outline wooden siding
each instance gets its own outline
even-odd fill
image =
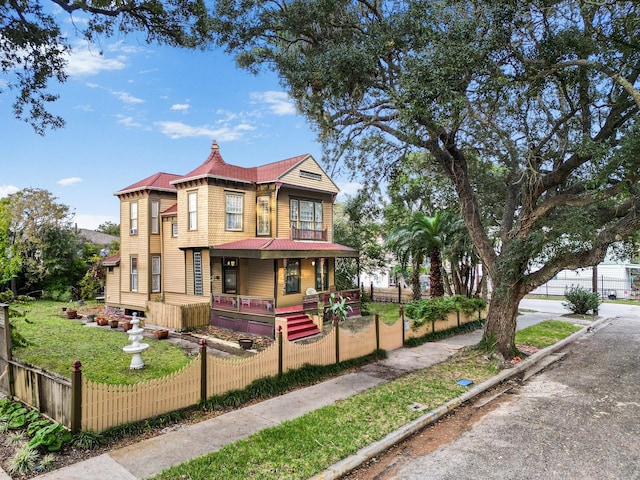
[[[322,201],[323,207],[323,229],[327,229],[327,240],[331,240],[333,235],[333,229],[332,225],[333,219],[333,199],[331,195],[318,192],[312,192],[301,190],[295,190],[288,188],[282,188],[278,195],[277,204],[277,238],[290,238],[290,199],[304,199],[318,201]]]
[[[247,263],[248,268],[247,269],[246,277],[241,277],[240,283],[246,283],[242,280],[245,279],[248,286],[248,292],[246,293],[252,296],[272,298],[273,297],[274,289],[274,261],[270,259],[268,260],[249,260]]]
[[[171,292],[185,294],[185,252],[178,248],[178,237],[172,237],[172,224],[178,221],[176,217],[164,217],[162,224],[163,249],[162,260],[162,293]]]
[[[210,226],[208,240],[208,245],[215,245],[256,237],[256,190],[252,187],[239,185],[235,186],[211,185],[209,187],[208,221]],[[226,193],[237,193],[243,195],[244,198],[243,205],[242,231],[226,231]]]
[[[121,293],[121,289],[120,280],[121,282],[120,267],[118,266],[111,267],[106,267],[107,270],[105,276],[106,276],[105,289],[105,303],[108,304],[117,305],[120,303]]]
[[[214,228],[214,225],[209,226],[208,219],[209,191],[205,182],[198,182],[197,185],[180,185],[178,191],[178,205],[179,245],[184,248],[189,247],[202,247],[208,245],[208,233],[210,228]],[[188,209],[188,193],[197,192],[197,221],[196,230],[189,230],[189,225],[188,218],[189,214]]]
[[[315,160],[308,158],[291,171],[279,178],[279,180],[285,183],[309,189],[331,192],[337,194],[339,190],[329,177],[323,170]],[[306,177],[301,175],[300,171],[305,171],[320,176],[320,180]]]

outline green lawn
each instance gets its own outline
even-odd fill
[[[159,341],[154,338],[145,338],[142,342],[151,345],[142,355],[146,367],[140,370],[129,370],[131,355],[123,352],[122,348],[129,344],[128,335],[121,331],[116,331],[108,327],[92,327],[83,325],[81,321],[63,318],[61,308],[64,304],[47,301],[39,301],[26,306],[26,315],[22,318],[11,318],[12,329],[27,341],[28,345],[24,347],[14,347],[13,355],[23,362],[70,378],[73,360],[81,360],[83,375],[92,381],[111,384],[130,384],[165,376],[180,369],[193,359],[182,349],[165,341]]]
[[[459,379],[471,379],[477,385],[497,373],[495,362],[482,350],[466,349],[442,363],[400,378],[277,426],[263,430],[245,439],[226,446],[220,450],[166,470],[154,478],[162,479],[211,478],[214,471],[216,479],[306,479],[424,414],[409,408],[410,403],[419,402],[433,410],[468,390],[456,384]],[[546,346],[549,338],[564,338],[577,329],[571,323],[551,321],[524,329],[517,334],[528,343],[541,347]]]
[[[394,303],[371,302],[366,304],[368,310],[370,315],[378,314],[381,321],[387,324],[392,324],[400,318],[399,305]]]

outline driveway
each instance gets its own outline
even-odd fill
[[[495,408],[467,428],[459,437],[427,454],[417,454],[395,459],[395,467],[376,479],[424,480],[452,479],[640,479],[640,316],[634,314],[639,308],[605,304],[600,313],[610,312],[615,318],[564,349],[567,355],[560,361],[516,388],[510,395],[503,395]],[[428,439],[430,433],[426,431],[412,440]],[[419,448],[407,449],[418,453]]]

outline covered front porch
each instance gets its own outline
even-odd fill
[[[328,305],[331,292],[335,291],[335,259],[346,257],[358,260],[358,251],[338,244],[314,241],[300,241],[285,239],[250,239],[229,243],[210,248],[212,278],[211,299],[211,325],[262,335],[274,336],[276,318],[291,318],[296,316],[299,321],[305,316],[312,318],[311,314],[322,321],[323,316],[322,305]],[[360,293],[357,289],[337,293],[347,298],[353,315],[360,313]]]

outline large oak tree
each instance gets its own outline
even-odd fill
[[[518,304],[524,295],[562,269],[599,264],[611,243],[627,237],[638,228],[640,147],[638,126],[640,57],[640,4],[633,1],[600,2],[539,0],[409,1],[352,0],[217,0],[215,28],[221,45],[236,54],[240,65],[256,72],[265,67],[275,69],[300,109],[317,126],[328,152],[358,172],[369,172],[373,178],[391,170],[390,164],[411,150],[427,151],[454,186],[464,221],[480,257],[491,277],[493,289],[483,342],[495,346],[509,359],[515,352],[514,339]],[[489,193],[478,184],[491,172],[494,187]]]

